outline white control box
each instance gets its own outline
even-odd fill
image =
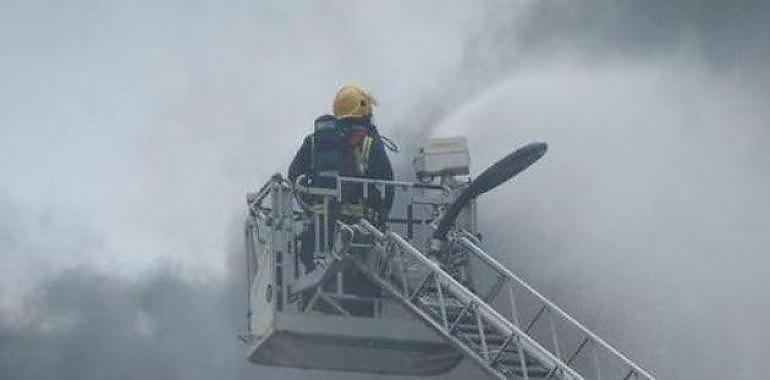
[[[446,138],[437,138],[428,140],[415,158],[413,164],[416,173],[418,177],[434,177],[446,175],[456,176],[463,175],[468,175],[470,171],[470,158],[467,140],[465,137],[450,137]]]

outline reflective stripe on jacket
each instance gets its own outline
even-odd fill
[[[340,215],[344,216],[353,217],[364,217],[366,214],[365,205],[361,202],[353,202],[349,203],[344,203],[339,205],[329,204],[329,207],[338,207],[338,211]],[[310,206],[310,211],[314,213],[323,215],[325,212],[323,203],[317,203]]]

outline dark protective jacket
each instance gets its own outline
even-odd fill
[[[354,137],[350,134],[363,132],[372,139],[371,147],[367,150],[367,157],[363,157],[363,170],[353,170],[349,168],[350,162],[342,167],[338,174],[345,176],[390,180],[394,178],[391,164],[381,137],[369,118],[348,118],[336,120],[337,128],[345,138]],[[301,175],[313,176],[319,174],[314,171],[314,133],[307,136],[292,162],[289,168],[288,177],[293,182]],[[388,187],[382,200],[378,190],[372,186],[368,190],[368,196],[366,204],[369,208],[375,209],[379,215],[379,221],[373,221],[379,223],[384,222],[392,206],[394,191],[392,187]],[[343,189],[343,203],[363,201],[363,192],[361,187]],[[346,157],[347,161],[351,161],[351,157]],[[329,116],[323,116],[320,118],[329,118]]]

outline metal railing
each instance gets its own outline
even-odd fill
[[[356,296],[343,292],[345,280],[342,272],[347,264],[346,254],[353,244],[348,227],[343,223],[338,223],[331,218],[331,210],[343,197],[343,185],[361,185],[364,199],[374,195],[369,187],[376,188],[381,197],[387,190],[408,194],[407,217],[396,221],[410,230],[418,224],[428,230],[431,219],[423,216],[428,213],[437,214],[436,210],[449,199],[451,189],[441,185],[350,177],[334,177],[333,187],[314,187],[302,185],[304,177],[299,177],[293,183],[275,173],[258,191],[246,194],[249,216],[245,224],[248,291],[247,296],[251,301],[251,291],[257,269],[261,261],[269,261],[263,255],[272,255],[270,262],[274,263],[276,272],[275,287],[278,309],[282,311],[295,311],[301,313],[312,313],[316,306],[328,306],[340,315],[350,315],[343,305],[344,301],[366,301],[375,304],[375,317],[379,313],[382,300],[375,297]],[[321,270],[309,271],[300,257],[298,242],[307,227],[314,231],[313,264]],[[421,195],[432,194],[433,200],[421,203],[428,207],[421,218],[412,218],[412,201]],[[309,196],[320,203],[320,208],[303,203],[304,196]],[[262,250],[257,249],[259,239],[270,242],[269,246]],[[333,236],[325,230],[332,225],[336,226]]]
[[[342,293],[341,267],[353,264],[391,296],[400,302],[489,373],[499,378],[656,380],[653,376],[615,349],[482,250],[477,237],[461,230],[452,230],[448,236],[450,249],[477,260],[494,273],[489,290],[467,283],[412,245],[408,240],[393,231],[383,232],[364,219],[354,225],[337,222],[338,231],[347,235],[341,240],[343,249],[332,250],[328,241],[319,242],[322,235],[316,231],[316,250],[327,250],[329,271],[320,275],[318,281],[298,275],[295,238],[298,223],[306,223],[310,217],[317,227],[323,222],[326,226],[330,201],[342,199],[342,184],[350,183],[376,187],[381,195],[387,187],[410,193],[407,208],[407,238],[411,237],[413,219],[411,213],[416,193],[424,194],[425,190],[438,191],[438,197],[422,202],[429,208],[421,222],[426,231],[431,229],[428,222],[438,216],[442,206],[451,201],[452,189],[439,185],[342,177],[337,178],[334,188],[312,188],[289,182],[277,174],[257,192],[247,195],[251,218],[247,225],[247,241],[253,244],[259,225],[267,227],[265,233],[275,238],[280,235],[288,250],[276,263],[276,271],[281,273],[279,296],[283,306],[292,303],[300,305],[298,311],[307,312],[321,299],[342,315],[349,315],[335,298],[343,299],[348,296]],[[365,261],[348,254],[357,233],[372,236],[374,241],[366,249],[374,260]],[[324,212],[311,214],[299,204],[298,194],[314,195],[323,199]],[[309,302],[298,302],[290,297],[313,287],[315,291]],[[326,282],[337,281],[337,291],[325,292],[322,285]],[[250,279],[252,275],[252,258],[246,256]],[[293,260],[294,271],[290,270],[288,258]]]
[[[532,337],[531,332],[541,326],[546,332],[540,341],[543,347],[547,347],[553,355],[574,368],[573,364],[582,359],[584,363],[581,373],[584,377],[596,379],[636,379],[656,380],[651,374],[643,369],[544,296],[523,280],[493,258],[478,246],[478,241],[473,235],[466,233],[455,233],[450,239],[482,262],[498,276],[490,291],[484,298],[487,303],[493,304],[499,294],[506,293],[511,321]],[[520,321],[522,313],[517,306],[517,299],[523,296],[522,292],[537,301],[528,305],[536,310],[528,320]],[[569,337],[573,344],[572,350],[566,350],[567,346],[565,337]]]
[[[584,378],[503,316],[483,300],[448,274],[435,262],[427,257],[400,236],[392,232],[383,233],[363,219],[359,225],[362,232],[373,235],[379,244],[378,252],[383,258],[379,269],[373,270],[362,263],[358,264],[360,269],[383,288],[396,298],[462,351],[477,362],[485,371],[501,379],[508,379],[516,375],[525,379],[534,378],[571,379],[580,380]],[[470,336],[461,333],[459,327],[470,320],[476,331]],[[514,352],[518,358],[507,365],[500,359],[506,352]],[[413,274],[419,267],[421,276],[415,281]],[[469,338],[476,338],[479,344],[469,344]],[[491,341],[493,336],[503,338],[495,342]]]

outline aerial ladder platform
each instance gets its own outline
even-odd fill
[[[450,372],[465,357],[494,379],[579,379],[655,380],[653,376],[565,312],[485,251],[476,226],[476,197],[515,177],[545,154],[546,144],[533,143],[513,152],[471,181],[469,175],[469,156],[465,138],[430,139],[415,161],[417,182],[391,181],[339,176],[319,187],[305,177],[293,183],[276,174],[257,192],[248,194],[249,215],[245,224],[248,289],[247,331],[240,336],[246,346],[249,360],[259,364],[314,369],[425,376]],[[389,190],[398,194],[392,215],[385,223],[332,217],[346,186],[360,186],[365,197],[383,197]],[[309,196],[323,208],[308,206]]]

